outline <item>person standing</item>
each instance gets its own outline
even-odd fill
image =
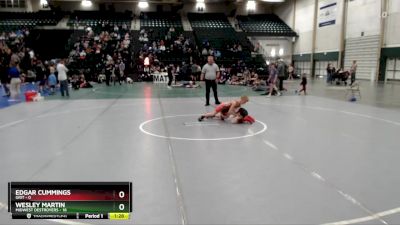
[[[10,89],[11,101],[14,101],[18,99],[20,94],[21,79],[20,78],[20,72],[18,68],[16,63],[12,63],[10,68],[8,72],[8,74],[11,80],[10,83]]]
[[[217,79],[219,79],[220,73],[218,65],[214,63],[214,57],[212,56],[208,56],[207,59],[207,64],[204,65],[202,69],[201,75],[202,80],[205,80],[206,90],[206,102],[205,106],[209,106],[210,93],[210,89],[212,88],[215,100],[215,104],[219,106],[220,102],[218,99],[217,88]]]
[[[54,95],[55,93],[55,88],[57,83],[57,79],[55,75],[55,70],[53,66],[50,66],[49,68],[50,74],[47,80],[48,84],[48,85],[50,88],[50,95]]]
[[[121,75],[119,65],[120,62],[118,60],[115,65],[113,71],[114,69],[114,74],[113,79],[114,87],[116,83],[118,81],[121,86],[122,84]]]
[[[269,82],[269,95],[268,93],[267,97],[271,97],[272,94],[275,89],[276,91],[278,96],[282,95],[281,94],[276,86],[276,82],[278,77],[278,69],[277,71],[276,66],[273,62],[270,66],[269,75],[267,82],[268,84]]]
[[[198,66],[196,62],[195,61],[192,65],[192,75],[196,81],[199,80],[200,75],[201,73],[201,69],[199,65]]]
[[[57,68],[58,75],[58,79],[60,83],[60,89],[62,97],[64,97],[64,92],[65,92],[67,97],[69,97],[68,81],[67,76],[68,68],[63,64],[65,63],[63,59],[61,59],[56,68]]]
[[[304,92],[304,95],[307,95],[307,91],[306,89],[307,83],[307,79],[306,74],[303,74],[301,79],[302,79],[301,83],[300,84],[300,88],[301,86],[300,90],[296,90],[295,92],[299,94],[297,95],[301,95],[301,92]]]
[[[294,68],[293,64],[290,64],[288,68],[288,75],[289,75],[288,79],[291,80],[293,79],[294,75]]]
[[[283,86],[283,82],[285,78],[285,66],[284,62],[280,60],[278,63],[277,72],[278,70],[279,86],[279,91],[281,91],[285,90]]]
[[[44,85],[45,85],[46,77],[45,73],[46,73],[43,63],[40,61],[38,61],[35,66],[34,70],[36,75],[35,79],[36,81],[36,86],[40,87],[39,88],[39,92],[42,93],[43,93]]]
[[[0,60],[0,75],[1,85],[3,86],[4,92],[4,96],[2,97],[9,97],[10,95],[10,91],[8,86],[9,82],[8,70],[9,63],[7,63],[5,57],[1,57]]]
[[[105,70],[106,84],[108,86],[110,86],[110,80],[112,76],[113,72],[113,66],[112,61],[107,61]]]
[[[121,60],[119,66],[121,81],[123,81],[121,82],[126,81],[125,72],[125,64],[123,60]]]
[[[332,79],[333,73],[334,73],[333,68],[331,63],[328,63],[327,67],[326,71],[327,69],[327,83],[332,83]]]
[[[351,82],[350,86],[352,86],[356,79],[356,77],[357,65],[358,67],[357,62],[358,61],[354,60],[350,70],[351,78]]]
[[[167,67],[168,81],[168,86],[166,86],[170,89],[171,89],[171,85],[173,80],[173,65],[171,64]]]

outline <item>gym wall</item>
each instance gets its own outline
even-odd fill
[[[314,0],[302,0],[300,1],[296,1],[295,28],[295,30],[299,36],[295,42],[293,51],[295,55],[303,54],[307,54],[312,52],[312,41],[313,29],[314,7]]]
[[[393,67],[393,58],[400,62],[400,34],[397,27],[400,22],[400,0],[305,0],[295,0],[295,7],[292,0],[274,8],[274,12],[298,33],[299,37],[296,40],[293,51],[293,61],[304,62],[310,59],[314,58],[313,62],[303,64],[310,68],[309,74],[313,73],[318,75],[320,68],[328,62],[335,64],[341,64],[338,60],[343,53],[343,57],[344,69],[349,69],[353,60],[357,60],[359,65],[357,74],[357,78],[375,80],[378,72],[378,63],[381,52],[381,60],[380,65],[381,69],[379,77],[384,77],[386,61],[388,58],[392,58],[391,67]],[[319,16],[320,13],[319,6],[327,2],[336,2],[336,23],[333,25],[319,27],[317,22],[315,42],[315,49],[312,48],[313,38],[314,16],[315,7],[318,7],[317,12]],[[381,8],[386,1],[388,5],[387,9],[388,13],[384,26],[384,30],[383,49],[381,50],[380,42],[381,38]],[[340,52],[342,42],[344,45],[344,52]],[[347,2],[347,11],[343,12],[344,6]],[[344,26],[344,36],[342,36],[342,26]],[[346,21],[342,21],[345,16]],[[313,57],[309,57],[311,53]]]

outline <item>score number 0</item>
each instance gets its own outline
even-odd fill
[[[119,198],[123,199],[125,196],[125,195],[124,191],[120,191],[118,195],[119,197]],[[119,210],[122,211],[124,210],[125,206],[122,202],[120,205],[119,203]]]

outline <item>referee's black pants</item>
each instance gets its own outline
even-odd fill
[[[168,73],[168,86],[171,86],[173,80],[173,76],[172,73]]]
[[[209,104],[210,94],[210,89],[212,88],[215,100],[215,103],[218,104],[220,103],[218,99],[217,86],[217,81],[215,80],[205,80],[206,90],[206,102],[207,106]]]
[[[284,78],[285,77],[278,77],[279,81],[279,91],[283,91],[284,89],[283,84],[284,80],[283,82]]]

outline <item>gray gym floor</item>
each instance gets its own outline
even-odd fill
[[[198,115],[214,108],[204,106],[203,89],[197,90],[199,97],[171,98],[162,98],[158,95],[147,98],[131,98],[128,89],[120,94],[113,93],[109,98],[56,99],[35,103],[22,103],[0,110],[0,224],[28,224],[28,221],[11,220],[7,210],[7,181],[133,181],[133,211],[131,220],[118,223],[151,224],[320,224],[328,223],[347,224],[400,224],[400,199],[399,152],[400,114],[398,108],[353,103],[343,100],[315,96],[296,96],[290,95],[268,99],[260,96],[251,96],[250,101],[245,107],[257,121],[254,125],[235,125],[215,120],[208,120],[201,124],[197,122]],[[110,223],[110,221],[53,221],[29,221],[31,223],[85,224]],[[164,85],[147,85],[151,89],[167,91]],[[226,101],[235,97],[222,94],[221,100]],[[90,95],[101,94],[95,90]],[[240,90],[244,87],[230,87]]]

